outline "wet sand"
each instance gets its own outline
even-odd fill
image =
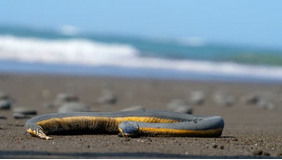
[[[282,85],[276,84],[246,83],[202,82],[183,80],[132,79],[128,78],[98,77],[67,76],[49,75],[24,75],[0,74],[0,91],[8,93],[15,101],[12,107],[24,106],[36,109],[39,114],[57,112],[58,108],[54,107],[46,107],[46,104],[52,103],[58,93],[73,93],[80,97],[80,101],[91,106],[91,109],[95,111],[118,111],[124,108],[139,105],[149,109],[166,109],[166,105],[173,99],[188,99],[192,91],[203,91],[206,95],[206,99],[203,105],[192,105],[194,114],[201,115],[221,115],[225,120],[225,126],[222,137],[218,138],[165,137],[153,137],[125,138],[114,135],[53,135],[54,139],[48,141],[39,139],[26,134],[23,126],[27,119],[19,120],[14,119],[12,115],[12,109],[5,111],[0,109],[0,116],[4,116],[8,119],[0,119],[0,134],[1,138],[0,149],[0,158],[248,158],[275,157],[282,156],[282,109],[281,105],[282,97]],[[265,109],[257,107],[256,105],[246,104],[242,99],[246,96],[252,94],[257,94],[269,100],[276,107],[273,109]],[[97,100],[100,96],[103,88],[108,88],[115,92],[118,99],[117,103],[112,105],[98,104]],[[231,106],[222,106],[216,103],[213,99],[214,93],[221,92],[235,97],[235,103]]]

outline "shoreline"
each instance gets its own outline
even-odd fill
[[[212,81],[238,83],[264,83],[269,84],[273,83],[278,84],[282,84],[282,78],[276,77],[265,77],[250,75],[240,75],[224,74],[207,72],[185,71],[169,69],[143,68],[128,67],[114,66],[93,66],[89,65],[69,64],[53,64],[20,62],[14,61],[6,61],[0,60],[0,74],[29,75],[57,75],[72,76],[95,77],[124,78],[145,79],[168,80],[198,81],[208,82]]]

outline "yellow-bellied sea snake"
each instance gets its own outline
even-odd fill
[[[110,133],[112,134],[119,133],[123,136],[140,136],[144,135],[151,136],[155,136],[159,135],[164,136],[176,136],[209,137],[216,137],[221,136],[224,126],[224,121],[222,117],[218,116],[198,116],[181,113],[162,111],[131,111],[127,112],[86,112],[64,113],[58,113],[39,115],[27,121],[25,125],[26,131],[32,135],[44,139],[52,139],[48,135],[50,134],[74,132],[101,133]]]

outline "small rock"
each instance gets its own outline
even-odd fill
[[[260,156],[264,153],[263,152],[262,150],[255,150],[254,152],[253,150],[253,155],[256,156]]]
[[[129,142],[131,139],[127,137],[125,137],[124,140],[125,142]]]
[[[16,119],[24,119],[31,118],[29,117],[31,116],[20,113],[13,113],[13,117]]]
[[[55,107],[56,106],[60,106],[64,104],[64,103],[71,102],[79,102],[79,97],[75,95],[71,94],[63,93],[59,93],[61,94],[58,94],[54,102]]]
[[[17,107],[13,109],[13,112],[16,113],[20,113],[26,115],[36,115],[37,113],[37,111],[36,110],[24,107]]]
[[[282,152],[278,152],[277,155],[278,157],[282,157]]]
[[[167,108],[172,109],[180,105],[184,105],[189,104],[187,102],[181,99],[175,99],[171,100],[167,105]]]
[[[193,112],[193,108],[187,105],[185,106],[179,106],[172,111],[180,113],[192,114]]]
[[[229,106],[232,106],[235,102],[236,100],[234,99],[236,98],[230,95],[222,94],[218,93],[214,95],[214,101],[218,104],[222,106],[227,106],[225,107]]]
[[[149,142],[152,142],[152,139],[151,138],[147,138],[148,143]]]
[[[7,93],[1,92],[0,93],[0,100],[6,100],[10,99],[9,95]]]
[[[142,139],[137,139],[137,143],[138,142],[144,143],[145,141]]]
[[[274,104],[266,100],[262,99],[260,99],[257,104],[256,104],[258,108],[269,110],[272,110],[276,107],[273,105]]]
[[[205,100],[205,96],[204,92],[200,91],[195,91],[191,93],[190,98],[190,103],[196,105],[202,105],[203,104]]]
[[[175,99],[173,100],[169,103],[167,104],[167,108],[172,111],[182,113],[192,114],[193,112],[193,108],[191,106],[190,107],[186,101],[179,99]]]
[[[46,103],[42,105],[44,106],[42,107],[47,108],[54,108],[56,106],[53,104]]]
[[[2,116],[0,115],[0,119],[4,120],[8,118],[4,116]]]
[[[266,99],[254,94],[252,95],[246,96],[245,100],[244,100],[246,104],[255,105],[259,108],[269,110],[273,110],[275,107],[273,103],[267,100]]]
[[[90,110],[90,108],[84,104],[76,102],[70,102],[63,104],[60,108],[59,106],[58,113],[63,113],[78,112],[89,112]]]
[[[212,148],[217,148],[219,146],[216,144],[212,144]]]
[[[219,147],[222,151],[224,148],[224,146],[222,145]]]
[[[271,154],[267,152],[263,152],[263,156],[270,156]]]
[[[98,99],[98,103],[103,104],[116,104],[117,100],[117,97],[112,91],[108,90],[104,90],[103,89],[102,94]]]
[[[251,95],[245,96],[243,100],[246,104],[252,104],[253,105],[258,103],[261,98],[260,97],[260,96],[253,94]]]
[[[9,110],[11,108],[12,104],[10,100],[0,100],[0,110]]]
[[[146,109],[144,107],[140,106],[136,105],[138,106],[134,106],[127,108],[122,109],[121,111],[125,112],[126,111],[145,111]]]
[[[57,99],[67,102],[79,101],[79,97],[73,94],[61,93],[57,95],[56,99]]]

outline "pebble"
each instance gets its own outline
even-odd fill
[[[127,108],[122,109],[121,111],[125,112],[126,111],[145,111],[146,109],[144,107],[137,105],[138,106],[134,106]]]
[[[263,156],[270,156],[271,154],[267,152],[263,152]]]
[[[128,142],[132,139],[129,139],[131,138],[125,137],[123,141]]]
[[[13,109],[13,112],[16,113],[20,113],[26,115],[36,115],[37,113],[37,111],[36,110],[24,107],[17,107]]]
[[[13,118],[18,119],[26,119],[31,117],[28,115],[26,115],[22,113],[13,113]]]
[[[193,91],[192,93],[191,91],[190,99],[190,103],[196,105],[202,105],[204,102],[205,101],[205,97],[206,97],[204,92],[200,91]]]
[[[222,94],[218,93],[214,95],[214,101],[218,104],[222,106],[227,106],[225,107],[232,106],[235,102],[236,101],[235,97],[234,97],[230,95]]]
[[[104,90],[103,89],[102,94],[98,99],[98,103],[103,104],[116,104],[117,102],[117,96],[110,90]]]
[[[212,148],[217,148],[219,146],[216,144],[212,144]]]
[[[143,143],[146,142],[142,139],[138,139],[135,141]]]
[[[273,110],[275,108],[274,104],[266,100],[262,99],[260,99],[256,105],[257,107],[262,109],[269,110]]]
[[[64,104],[64,103],[71,102],[79,102],[79,97],[73,94],[63,93],[59,93],[56,97],[55,102],[54,100],[54,105],[56,106],[60,106]]]
[[[270,156],[271,154],[262,150],[255,150],[253,153],[254,156]]]
[[[149,142],[150,142],[154,141],[150,138],[147,138],[148,143]]]
[[[4,120],[8,118],[4,116],[2,116],[0,115],[0,119]]]
[[[0,91],[0,100],[6,100],[10,99],[9,95],[6,93]]]
[[[187,105],[185,106],[179,106],[172,111],[180,113],[192,114],[193,112],[193,108]]]
[[[273,103],[257,95],[253,94],[251,95],[249,95],[244,98],[245,103],[251,105],[256,105],[257,107],[262,109],[271,110],[275,109],[275,107]]]
[[[180,105],[184,105],[188,103],[187,102],[181,99],[175,99],[171,100],[167,105],[167,108],[172,109]]]
[[[90,109],[87,105],[77,102],[70,102],[63,104],[60,108],[59,106],[58,113],[63,113],[78,112],[89,112],[90,110]]]
[[[256,156],[260,156],[264,153],[263,152],[262,150],[255,150],[254,152],[253,150],[253,155]]]
[[[188,104],[186,101],[179,99],[174,99],[169,103],[167,104],[167,108],[172,111],[182,113],[192,114],[193,112],[193,108],[189,105]]]
[[[277,155],[278,157],[282,157],[282,151],[280,152],[278,152]]]
[[[219,148],[222,150],[224,150],[224,146],[222,144]]]
[[[11,108],[12,104],[10,100],[0,100],[0,110],[9,110]]]
[[[59,93],[56,98],[60,100],[68,102],[79,101],[79,97],[73,94],[63,93]]]
[[[251,95],[245,96],[244,98],[244,102],[247,104],[253,104],[253,105],[258,103],[260,99],[260,96],[253,94]]]
[[[46,103],[42,105],[44,106],[42,107],[47,108],[54,108],[56,106],[54,104]]]

